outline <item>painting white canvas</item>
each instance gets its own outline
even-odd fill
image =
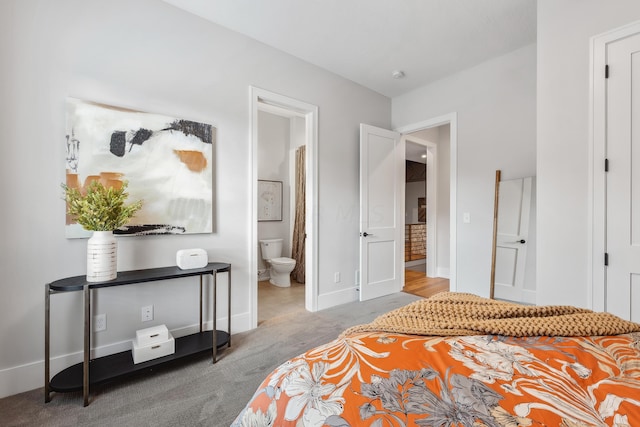
[[[207,233],[212,232],[213,203],[213,184],[212,155],[216,137],[216,128],[211,125],[167,116],[120,108],[76,99],[67,98],[66,145],[66,184],[81,189],[94,180],[99,180],[105,185],[121,185],[124,181],[128,182],[129,201],[143,199],[143,207],[131,222],[115,232],[129,235]],[[66,237],[88,237],[89,233],[67,216]]]
[[[282,221],[282,187],[283,183],[280,181],[258,180],[258,221]]]

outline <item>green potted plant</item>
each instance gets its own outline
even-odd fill
[[[87,243],[87,282],[97,282],[111,280],[117,278],[117,242],[112,232],[128,223],[142,206],[141,200],[125,205],[128,195],[126,191],[129,182],[125,181],[118,187],[106,187],[99,181],[92,181],[84,191],[62,184],[67,205],[67,213],[85,229],[94,233]]]

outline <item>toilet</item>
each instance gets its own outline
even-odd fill
[[[269,267],[270,279],[270,283],[276,286],[283,287],[291,287],[290,274],[293,270],[296,264],[294,259],[285,257],[281,257],[283,243],[283,239],[265,239],[259,241],[260,243],[262,257]]]

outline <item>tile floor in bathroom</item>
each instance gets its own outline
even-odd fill
[[[258,282],[258,325],[266,320],[295,311],[305,309],[305,285],[291,280],[291,287],[280,287],[273,285],[267,280]]]

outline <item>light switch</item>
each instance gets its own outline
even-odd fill
[[[470,213],[466,212],[464,213],[463,214],[463,223],[470,223]]]

